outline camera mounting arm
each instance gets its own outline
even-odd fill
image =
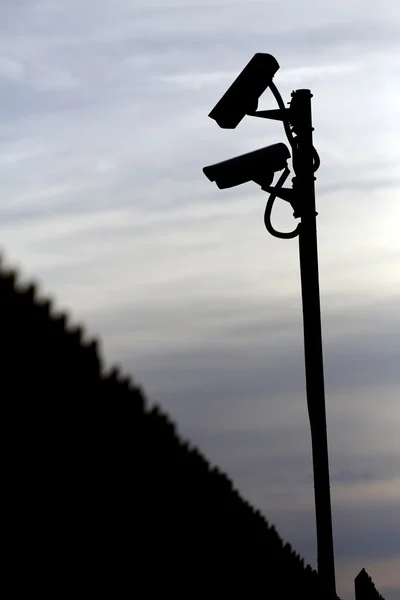
[[[279,108],[277,109],[262,111],[255,111],[248,114],[251,116],[275,120],[279,120],[283,122],[284,127],[287,139],[292,148],[295,144],[295,138],[292,131],[293,123],[292,124],[293,118],[291,108],[286,108],[280,92],[273,82],[270,82],[269,88],[274,96]]]

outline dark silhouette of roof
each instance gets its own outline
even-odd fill
[[[237,492],[231,480],[177,433],[175,423],[158,407],[150,407],[140,387],[117,370],[105,371],[97,341],[89,338],[82,327],[73,327],[65,313],[58,314],[50,301],[40,298],[35,286],[19,284],[17,275],[0,264],[0,277],[3,425],[5,433],[5,521],[10,530],[7,539],[7,566],[17,598],[34,593],[42,598],[87,597],[122,598],[128,597],[153,598],[170,595],[175,598],[207,597],[286,598],[322,599],[318,575],[289,545],[284,543],[273,526]]]

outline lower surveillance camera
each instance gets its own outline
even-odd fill
[[[262,186],[267,186],[271,184],[275,172],[280,171],[287,166],[287,162],[290,157],[290,151],[284,143],[278,143],[233,158],[210,166],[204,167],[203,172],[210,181],[215,182],[218,188],[224,189],[236,186],[251,181],[253,181]]]

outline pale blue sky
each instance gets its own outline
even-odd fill
[[[150,400],[160,402],[179,424],[180,430],[229,473],[240,489],[276,525],[281,534],[315,567],[316,554],[310,440],[304,382],[300,291],[297,242],[270,238],[263,226],[264,195],[254,183],[221,192],[202,175],[203,166],[285,139],[281,124],[246,118],[235,131],[220,130],[207,114],[255,52],[271,52],[282,66],[274,79],[286,102],[294,88],[312,89],[316,145],[322,160],[317,182],[318,221],[328,420],[338,584],[343,600],[353,597],[353,578],[365,566],[387,600],[400,594],[400,406],[400,269],[399,86],[400,6],[396,0],[354,2],[276,1],[67,0],[10,0],[2,5],[0,25],[0,240],[9,262],[40,281],[44,290],[102,337],[106,359],[119,363],[145,387]],[[293,219],[287,206],[276,207],[275,226],[291,229]],[[273,96],[266,91],[259,108],[274,108]]]

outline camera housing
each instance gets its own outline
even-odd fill
[[[273,77],[279,68],[278,62],[272,55],[264,53],[256,53],[213,109],[208,116],[216,121],[221,128],[228,129],[234,129],[239,124],[246,114],[250,114],[256,111],[258,104],[258,99],[268,87],[272,81]]]
[[[290,151],[284,143],[278,143],[215,164],[203,168],[203,172],[211,182],[215,182],[218,188],[223,189],[234,187],[250,181],[253,181],[259,185],[264,186],[269,186],[272,182],[275,172],[280,171],[287,166],[287,161],[290,157]]]

